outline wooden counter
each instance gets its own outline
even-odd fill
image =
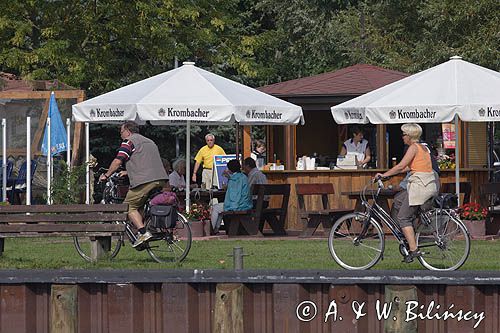
[[[332,208],[354,208],[355,201],[350,199],[346,196],[341,195],[341,192],[347,192],[361,190],[374,175],[379,172],[384,172],[388,169],[364,169],[362,170],[306,170],[264,171],[268,179],[269,183],[280,184],[291,184],[291,191],[288,209],[286,228],[292,230],[302,230],[303,226],[298,217],[298,209],[297,196],[295,192],[295,183],[334,183],[335,194],[329,197]],[[460,181],[471,181],[472,187],[471,201],[478,201],[479,187],[480,185],[488,182],[488,169],[460,169]],[[455,170],[443,170],[440,177],[441,183],[451,182],[455,182]],[[312,200],[305,203],[312,209],[320,209],[320,199],[313,200],[308,198],[305,200]],[[390,179],[386,184],[396,186],[403,179],[404,173]],[[271,207],[280,203],[271,202]]]

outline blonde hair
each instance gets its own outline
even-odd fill
[[[420,125],[414,123],[410,123],[408,124],[403,124],[401,127],[401,131],[408,135],[411,140],[414,141],[418,141],[420,138],[422,134],[422,129]]]

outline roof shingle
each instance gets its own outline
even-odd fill
[[[367,64],[358,64],[346,68],[313,76],[296,79],[268,85],[259,88],[257,89],[269,94],[281,96],[296,95],[360,95],[381,87],[406,77],[410,74],[405,73]]]

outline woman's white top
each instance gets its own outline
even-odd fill
[[[173,171],[169,176],[169,185],[175,187],[179,189],[183,189],[186,187],[186,183],[185,178],[180,175],[177,171]]]
[[[368,146],[368,142],[367,140],[363,138],[359,143],[355,143],[353,139],[348,139],[348,140],[344,142],[344,146],[346,149],[347,153],[356,153],[358,161],[362,161],[366,158],[365,153]]]

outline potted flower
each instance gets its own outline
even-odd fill
[[[444,154],[440,154],[437,158],[437,160],[438,166],[440,170],[451,169],[455,169],[455,158],[454,154],[448,155]]]
[[[210,212],[207,206],[197,203],[193,203],[190,208],[189,213],[185,213],[186,218],[189,220],[191,226],[192,236],[195,237],[201,237],[209,234],[210,220]],[[208,233],[206,230],[208,227]]]
[[[477,203],[473,202],[471,203],[467,203],[460,207],[460,216],[465,225],[469,231],[470,234],[473,239],[477,238],[481,238],[485,236],[485,224],[486,218],[488,214],[488,210]]]

